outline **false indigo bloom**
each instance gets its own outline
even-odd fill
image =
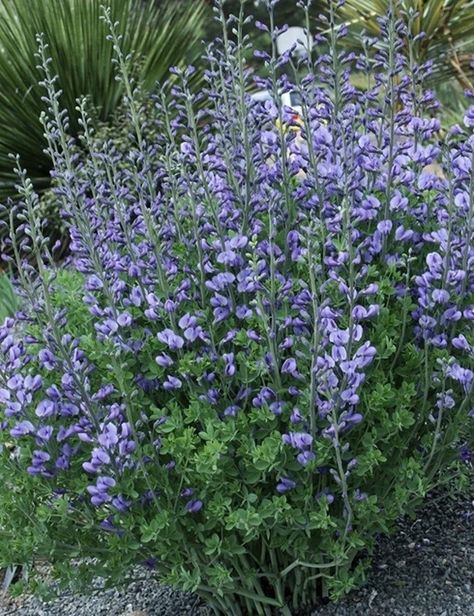
[[[202,509],[203,505],[202,501],[200,500],[189,500],[185,507],[186,511],[192,513],[196,513]]]
[[[182,348],[184,344],[184,339],[177,335],[170,329],[166,329],[161,332],[157,334],[158,339],[164,344],[168,346],[172,350],[178,350]]]
[[[296,482],[288,478],[284,477],[280,479],[280,480],[276,487],[277,491],[282,494],[296,487]]]

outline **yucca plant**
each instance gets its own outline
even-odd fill
[[[37,85],[41,75],[36,66],[36,33],[44,33],[52,60],[51,71],[58,75],[62,90],[61,105],[68,110],[73,134],[77,129],[76,97],[89,94],[91,104],[97,111],[99,120],[108,120],[123,96],[122,85],[115,80],[111,44],[106,39],[106,29],[100,18],[101,5],[111,6],[112,18],[120,23],[119,28],[125,54],[134,52],[134,70],[147,91],[167,75],[171,66],[198,60],[200,52],[198,44],[201,40],[208,7],[202,0],[179,4],[173,1],[137,0],[0,0],[0,201],[15,193],[10,153],[16,153],[39,189],[49,184],[50,161],[44,152],[45,142],[39,117],[44,107],[41,87]]]
[[[474,59],[474,0],[346,0],[341,10],[341,17],[351,22],[349,41],[356,46],[360,43],[360,35],[363,30],[372,35],[378,35],[380,31],[379,17],[386,16],[392,5],[399,14],[404,14],[410,27],[412,37],[420,37],[416,45],[412,46],[412,50],[416,55],[416,61],[421,62],[432,60],[434,65],[430,78],[432,82],[438,84],[454,77],[466,88],[474,90],[474,69],[471,64]]]
[[[465,105],[465,98],[463,95],[463,89],[462,84],[453,79],[450,79],[445,82],[438,84],[436,89],[437,97],[441,105],[441,117],[442,127],[445,129],[449,129],[452,125],[457,124],[461,125],[463,120]]]

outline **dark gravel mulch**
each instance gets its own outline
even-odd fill
[[[474,616],[474,485],[467,496],[452,495],[446,492],[428,497],[425,505],[415,520],[403,520],[396,535],[380,538],[366,586],[353,592],[338,604],[321,605],[305,612],[310,616]],[[32,597],[25,597],[18,601],[0,601],[0,615],[6,616],[208,616],[208,611],[193,596],[177,593],[150,580],[133,582],[126,590],[102,590],[98,587],[91,596],[84,597],[65,593],[59,600],[45,604]]]
[[[323,606],[311,612],[311,616],[421,616],[474,616],[474,485],[466,497],[444,493],[428,496],[425,505],[414,520],[405,519],[396,535],[380,538],[366,586],[349,594],[340,604]]]

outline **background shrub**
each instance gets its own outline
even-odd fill
[[[439,143],[436,99],[421,87],[425,68],[401,54],[407,26],[390,13],[383,19],[381,40],[368,59],[341,50],[331,2],[328,38],[317,38],[306,58],[276,57],[275,49],[260,53],[268,73],[258,83],[274,92],[274,103],[258,104],[247,95],[250,77],[242,56],[248,42],[234,18],[235,41],[224,38],[208,49],[207,85],[201,94],[192,94],[188,81],[194,70],[176,71],[171,104],[161,92],[152,99],[156,112],[155,137],[147,143],[140,96],[127,96],[130,136],[127,152],[106,143],[97,147],[83,103],[80,107],[88,156],[78,160],[67,135],[44,45],[40,40],[48,102],[48,146],[71,240],[71,262],[65,271],[55,268],[42,235],[38,199],[25,172],[18,166],[22,216],[35,267],[16,259],[25,306],[15,320],[7,320],[0,331],[2,442],[12,444],[14,468],[2,485],[21,494],[36,492],[31,506],[40,528],[27,536],[31,554],[46,554],[61,579],[85,584],[98,572],[115,583],[139,562],[156,571],[163,582],[201,594],[217,613],[270,615],[277,608],[287,615],[324,594],[336,599],[362,580],[376,534],[390,530],[399,515],[413,511],[432,487],[464,472],[460,449],[472,446],[474,359],[474,106],[465,112],[464,129],[456,127]],[[121,50],[109,13],[116,63],[123,85],[129,88],[129,64]],[[301,119],[281,104],[280,89],[297,89],[302,98]],[[350,71],[376,67],[372,89],[351,86]],[[256,27],[276,36],[271,2],[269,19]],[[434,176],[427,167],[438,161],[443,173]],[[8,519],[1,518],[6,537],[12,532]],[[0,544],[5,562],[13,553]]]

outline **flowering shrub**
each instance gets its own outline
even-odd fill
[[[311,53],[276,55],[273,1],[268,3],[269,25],[255,24],[272,35],[272,52],[258,52],[267,65],[267,76],[257,81],[273,92],[273,102],[257,103],[247,95],[251,75],[242,59],[249,42],[241,35],[242,20],[230,19],[235,40],[226,35],[208,50],[207,89],[196,97],[186,85],[193,69],[177,73],[171,102],[163,96],[155,98],[157,140],[146,142],[138,98],[113,25],[109,22],[119,75],[125,86],[131,134],[128,152],[117,152],[112,142],[94,143],[84,105],[80,105],[85,144],[95,144],[84,162],[77,161],[41,39],[40,48],[49,108],[44,122],[64,216],[71,236],[72,257],[67,269],[56,271],[44,240],[32,186],[18,165],[27,251],[36,257],[36,270],[22,259],[12,233],[25,308],[0,329],[2,434],[14,468],[4,483],[19,488],[22,475],[38,496],[31,516],[43,526],[36,550],[60,565],[63,579],[77,575],[67,556],[82,557],[81,578],[99,573],[117,581],[132,565],[144,563],[166,583],[199,593],[219,614],[268,614],[279,607],[284,615],[323,594],[338,598],[363,578],[367,554],[377,533],[389,530],[399,515],[411,511],[432,486],[461,471],[472,440],[474,323],[474,107],[467,110],[464,129],[457,126],[439,143],[434,94],[422,90],[421,75],[427,70],[399,54],[406,26],[389,15],[382,22],[382,39],[365,58],[338,51],[337,39],[345,34],[328,21],[328,39],[307,37]],[[280,90],[297,89],[302,99],[300,127],[294,125],[294,111],[281,105]],[[361,91],[350,84],[351,69],[375,72],[375,87]]]

